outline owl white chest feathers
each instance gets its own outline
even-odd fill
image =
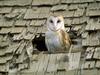
[[[50,53],[54,53],[58,51],[58,52],[65,51],[63,50],[68,51],[70,46],[70,41],[71,41],[68,34],[65,30],[63,19],[60,15],[60,17],[56,17],[52,16],[47,20],[47,26],[48,30],[45,34],[45,40],[47,48]]]

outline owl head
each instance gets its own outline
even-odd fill
[[[64,24],[64,20],[62,16],[50,16],[47,20],[47,26],[48,30],[53,31],[58,31],[62,29],[63,31],[65,29]]]

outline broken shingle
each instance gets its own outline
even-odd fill
[[[22,63],[24,64],[19,64],[18,70],[21,70],[29,68],[28,67],[28,63]]]
[[[51,11],[62,11],[67,10],[67,5],[55,5],[57,6],[53,6],[51,9]]]
[[[11,55],[7,56],[0,57],[0,64],[4,64],[5,63],[9,60],[11,60],[13,56]]]
[[[7,14],[6,13],[5,18],[10,19],[17,17],[19,14],[20,13],[9,13],[11,14]]]
[[[24,48],[26,44],[27,43],[23,43],[21,44],[20,45],[18,49],[17,48],[16,54],[21,54],[23,49],[24,49]]]
[[[92,59],[94,52],[95,48],[93,47],[88,47],[85,53],[86,55],[85,59]]]
[[[84,32],[83,34],[82,32],[82,37],[84,40],[87,36],[88,38],[88,32]]]
[[[19,46],[21,44],[16,44],[14,45],[10,45],[6,51],[5,53],[7,53],[5,54],[9,53],[7,54],[15,52]]]

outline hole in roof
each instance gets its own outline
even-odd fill
[[[36,34],[33,40],[32,39],[32,43],[33,47],[34,47],[39,51],[48,51],[45,43],[45,35],[43,34]]]
[[[12,37],[14,36],[14,34],[8,33],[9,36]]]
[[[1,14],[4,16],[5,14],[6,13]]]
[[[0,31],[2,29],[0,26]]]

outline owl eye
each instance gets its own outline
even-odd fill
[[[50,19],[50,23],[53,23],[52,19],[51,21]]]
[[[58,20],[57,23],[60,23],[61,21],[62,20]]]

